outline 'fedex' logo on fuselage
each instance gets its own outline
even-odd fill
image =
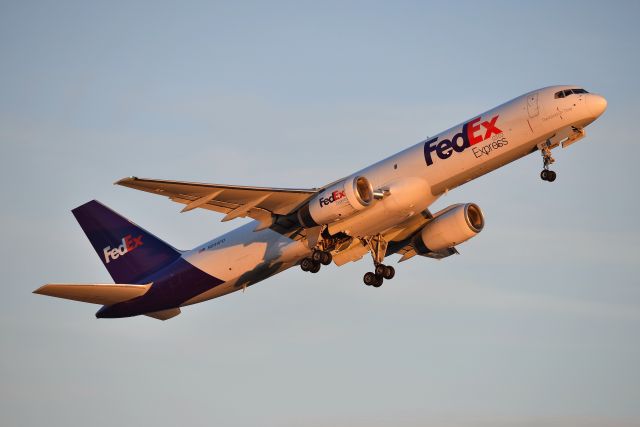
[[[438,157],[443,160],[448,158],[452,155],[454,151],[459,153],[470,147],[483,141],[494,135],[498,135],[503,132],[495,125],[499,116],[497,115],[489,120],[481,121],[483,117],[478,117],[462,125],[462,131],[454,135],[451,139],[444,139],[439,142],[437,136],[426,141],[424,147],[424,155],[427,166],[433,165],[432,153],[435,152]]]
[[[128,235],[123,237],[119,246],[112,249],[109,245],[103,249],[104,259],[106,264],[110,263],[111,260],[114,260],[134,250],[143,245],[142,238],[143,236],[141,235],[137,237],[132,237],[132,235]]]

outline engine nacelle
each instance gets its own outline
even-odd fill
[[[428,252],[437,252],[455,246],[468,240],[478,234],[484,228],[484,218],[481,210],[475,203],[453,205],[435,214],[433,219],[422,230],[419,236],[417,244],[422,243],[425,247],[418,249]]]
[[[306,227],[311,227],[323,224],[329,224],[340,219],[345,218],[371,205],[374,199],[374,195],[372,185],[368,179],[362,176],[354,176],[346,179],[325,189],[299,210],[298,215],[298,219],[301,224]]]

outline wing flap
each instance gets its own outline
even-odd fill
[[[151,284],[140,285],[136,284],[71,284],[65,283],[63,284],[47,284],[34,291],[33,293],[43,295],[72,300],[96,304],[109,305],[129,300],[144,295],[148,290]]]
[[[201,206],[209,202],[219,195],[224,190],[215,190],[209,194],[201,197],[195,200],[188,203],[181,211],[181,213],[189,211]]]

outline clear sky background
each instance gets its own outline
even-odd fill
[[[0,425],[7,426],[219,425],[224,426],[640,426],[640,254],[638,145],[640,39],[638,2],[348,2],[137,2],[1,1],[0,6],[0,156],[2,310],[0,314]],[[111,282],[69,210],[95,197],[181,249],[193,247],[243,222],[221,224],[215,212],[178,213],[181,206],[162,198],[111,185],[128,175],[221,183],[292,187],[317,187],[365,166],[522,93],[551,84],[576,84],[608,98],[609,110],[587,130],[588,138],[556,154],[558,179],[553,185],[540,181],[541,158],[537,153],[459,188],[438,201],[435,210],[457,202],[477,202],[487,217],[482,235],[460,247],[461,255],[440,262],[415,258],[398,266],[397,278],[378,289],[364,287],[361,277],[370,267],[369,260],[308,275],[295,268],[242,292],[184,309],[182,315],[165,322],[145,317],[117,320],[95,320],[96,306],[34,295],[30,292],[46,282]]]

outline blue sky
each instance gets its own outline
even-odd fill
[[[4,2],[0,3],[0,155],[3,299],[6,303],[0,314],[0,425],[163,425],[384,426],[640,425],[640,308],[638,198],[638,147],[634,130],[639,114],[639,6],[634,2],[341,2]],[[122,320],[95,320],[95,306],[31,295],[31,291],[47,282],[110,282],[109,278],[69,210],[95,197],[180,248],[189,248],[235,227],[210,211],[179,214],[180,205],[111,184],[128,175],[235,184],[293,187],[319,186],[376,161],[489,108],[537,87],[576,83],[609,99],[609,110],[587,130],[588,138],[556,154],[558,179],[553,185],[539,181],[540,157],[537,153],[459,188],[436,202],[435,210],[457,202],[475,201],[484,209],[487,225],[481,236],[459,247],[462,255],[439,262],[417,258],[399,266],[396,279],[377,290],[360,283],[369,261],[326,269],[312,277],[294,268],[247,291],[184,309],[182,315],[165,323],[144,317]]]

